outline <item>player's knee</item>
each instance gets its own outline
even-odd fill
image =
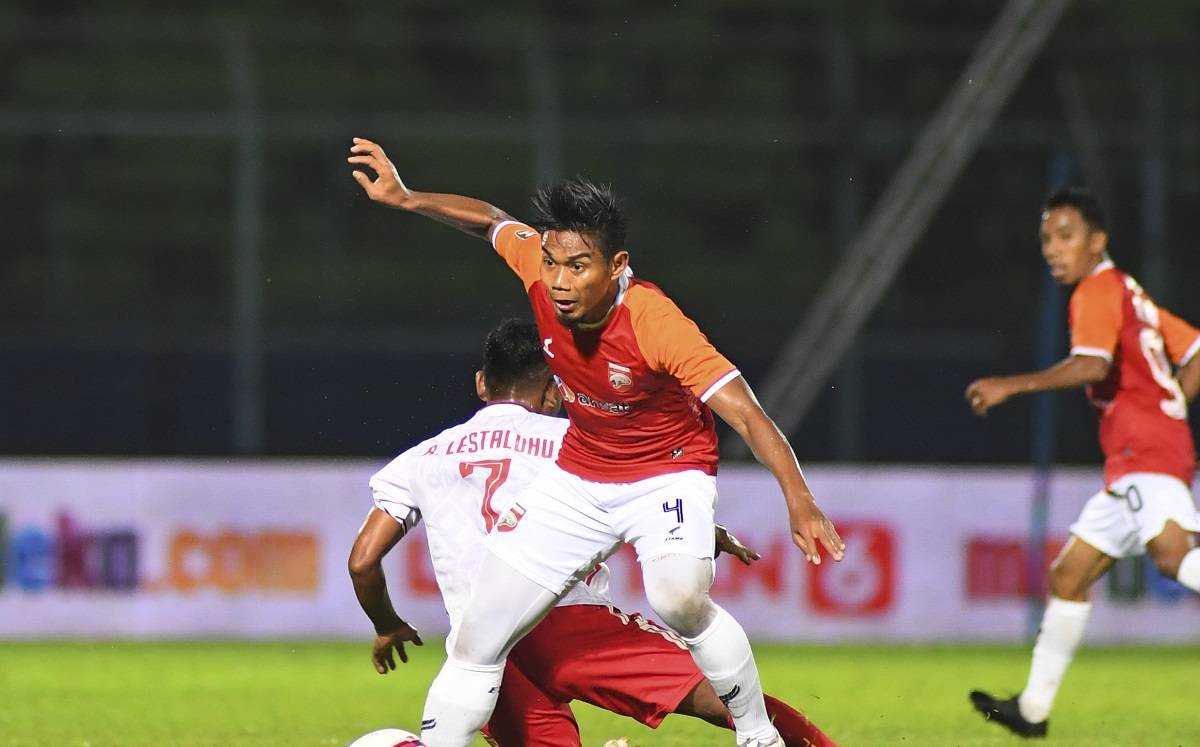
[[[1169,548],[1156,551],[1152,548],[1149,553],[1153,562],[1158,570],[1162,575],[1172,579],[1177,577],[1183,558],[1186,553],[1186,548],[1182,552],[1174,548]]]

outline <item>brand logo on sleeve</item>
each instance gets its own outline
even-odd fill
[[[536,231],[522,229],[524,230],[517,230],[514,235],[519,239],[523,240],[531,238],[536,235]]]

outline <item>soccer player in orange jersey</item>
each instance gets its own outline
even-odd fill
[[[717,352],[700,331],[657,287],[633,277],[625,244],[625,218],[611,192],[578,177],[539,191],[534,200],[536,227],[518,221],[488,203],[468,197],[410,191],[379,144],[355,138],[348,162],[375,171],[374,177],[356,169],[352,174],[372,200],[432,218],[490,242],[527,290],[549,366],[558,379],[570,422],[557,460],[524,491],[487,539],[488,548],[457,630],[448,643],[448,660],[428,691],[421,738],[433,747],[465,747],[493,710],[507,651],[550,609],[560,595],[623,542],[633,545],[641,564],[647,600],[658,617],[682,637],[697,664],[731,712],[739,746],[776,747],[783,744],[766,711],[757,670],[746,634],[731,616],[711,600],[717,448],[712,411],[718,414],[743,437],[779,482],[787,506],[792,538],[810,562],[820,563],[820,545],[833,559],[841,559],[845,545],[813,499],[786,438],[765,414],[735,366]]]
[[[1156,305],[1132,277],[1117,268],[1107,254],[1106,219],[1098,200],[1086,189],[1068,188],[1053,193],[1045,202],[1041,222],[1041,250],[1054,279],[1061,285],[1076,286],[1069,304],[1070,356],[1047,370],[1019,375],[978,379],[967,388],[965,398],[979,416],[1018,394],[1084,386],[1100,418],[1100,444],[1105,456],[1105,489],[1091,497],[1070,529],[1071,538],[1049,570],[1049,599],[1034,650],[1027,684],[1019,696],[1003,701],[981,691],[972,691],[971,700],[978,711],[1023,737],[1044,737],[1054,697],[1082,636],[1090,609],[1087,590],[1120,558],[1148,552],[1159,571],[1192,590],[1200,593],[1200,551],[1194,544],[1200,521],[1190,490],[1196,457],[1187,419],[1188,404],[1200,389],[1200,331]]]

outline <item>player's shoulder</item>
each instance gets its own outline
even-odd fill
[[[625,303],[635,321],[651,320],[664,317],[683,316],[682,312],[677,305],[659,286],[644,280],[634,279],[625,294]]]
[[[1125,288],[1127,274],[1110,264],[1080,281],[1072,292],[1072,299],[1113,297],[1122,295]]]

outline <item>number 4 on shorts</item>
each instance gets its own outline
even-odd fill
[[[677,518],[677,523],[682,524],[684,521],[682,499],[677,498],[673,504],[664,501],[663,506],[663,513],[675,513]]]

